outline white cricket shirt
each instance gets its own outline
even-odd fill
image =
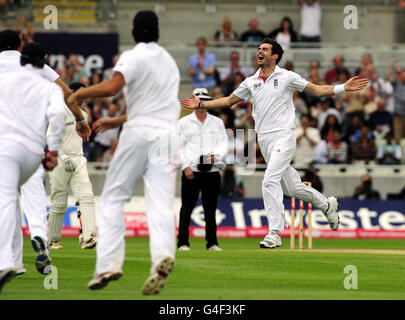
[[[66,127],[65,132],[62,143],[60,149],[61,152],[67,155],[83,156],[83,140],[78,134],[76,130],[76,121],[75,117],[69,108],[68,108],[65,103],[64,107],[66,115]],[[88,117],[87,113],[81,110],[82,114],[87,121]]]
[[[321,32],[320,28],[321,18],[322,7],[317,2],[313,3],[314,4],[310,6],[304,2],[301,8],[301,25],[300,34],[309,37],[320,36]]]
[[[194,171],[198,171],[197,167],[200,162],[200,155],[214,155],[215,163],[221,164],[228,151],[228,139],[223,121],[219,118],[208,113],[206,118],[203,123],[199,120],[194,112],[182,118],[178,122],[178,129],[180,136],[180,161],[182,170],[189,167]],[[218,171],[218,167],[213,167],[210,172]]]
[[[64,96],[61,88],[54,83],[44,78],[42,69],[37,69],[30,65],[25,65],[21,70],[0,75],[0,86],[1,90],[0,101],[0,139],[12,141],[22,144],[30,151],[42,156],[46,142],[46,133],[49,121],[52,133],[48,138],[48,146],[51,151],[58,151],[62,141],[65,129],[65,123]]]
[[[293,102],[292,95],[295,90],[303,91],[309,82],[296,73],[276,66],[274,72],[266,79],[262,78],[260,69],[252,76],[245,79],[233,93],[238,97],[244,100],[252,99],[253,103],[252,111],[252,115],[255,121],[255,127],[257,134],[261,134],[273,132],[286,129],[295,129],[295,108]]]
[[[178,98],[180,79],[180,75],[178,67],[171,55],[162,47],[155,42],[144,43],[140,42],[131,50],[125,51],[120,57],[113,70],[122,74],[125,80],[125,85],[123,89],[127,107],[127,120],[123,127],[141,126],[162,127],[171,129],[176,127],[180,112],[180,103]]]
[[[21,53],[16,50],[8,50],[6,51],[0,52],[0,73],[7,72],[16,71],[21,70],[22,66],[21,67],[20,61]],[[41,72],[42,72],[43,77],[52,82],[55,82],[60,76],[51,68],[45,64]]]

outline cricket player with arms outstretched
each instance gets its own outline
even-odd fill
[[[76,91],[68,101],[77,102],[87,97],[113,96],[123,89],[126,102],[126,120],[119,138],[118,146],[109,167],[100,202],[96,268],[94,278],[87,284],[90,289],[102,289],[111,281],[119,279],[123,273],[122,269],[125,253],[125,224],[123,206],[132,196],[137,180],[142,176],[144,181],[146,212],[150,238],[150,246],[152,265],[151,272],[143,287],[142,294],[157,294],[162,290],[169,274],[173,271],[176,247],[175,224],[173,209],[177,165],[168,161],[168,138],[172,135],[178,138],[177,123],[180,113],[180,104],[178,100],[180,73],[175,61],[167,51],[157,43],[159,33],[158,18],[153,11],[139,11],[134,18],[132,31],[136,44],[134,48],[123,53],[115,66],[112,79],[90,87]],[[176,144],[172,144],[170,150],[176,154]]]
[[[19,71],[2,73],[0,77],[0,87],[2,91],[0,102],[0,229],[0,291],[6,282],[12,279],[18,271],[18,261],[15,260],[14,235],[18,225],[19,212],[18,199],[18,190],[41,165],[46,141],[48,146],[43,163],[46,170],[52,170],[57,164],[57,154],[65,131],[65,117],[63,92],[57,85],[43,77],[43,69],[46,58],[46,51],[41,45],[34,43],[29,43],[22,49],[21,62],[22,67]],[[46,273],[46,267],[51,264],[45,243],[38,237],[34,237],[32,244],[37,254],[36,267],[42,273]],[[46,140],[46,130],[49,123],[52,133]]]
[[[281,68],[277,66],[283,55],[283,48],[273,39],[265,38],[258,47],[257,58],[259,69],[254,75],[245,79],[241,84],[230,96],[209,101],[201,101],[195,96],[191,99],[181,100],[184,106],[191,109],[204,108],[218,108],[229,107],[243,100],[253,99],[252,115],[255,121],[255,127],[258,137],[258,143],[267,165],[262,185],[262,190],[265,210],[269,223],[269,232],[260,243],[260,248],[276,248],[282,245],[280,233],[284,228],[284,215],[283,194],[289,197],[294,197],[312,204],[320,209],[326,217],[332,230],[337,230],[339,225],[338,208],[338,200],[334,197],[327,198],[316,190],[302,183],[299,174],[290,164],[296,148],[296,139],[294,134],[295,122],[295,111],[292,98],[294,90],[304,91],[317,96],[328,96],[345,92],[360,90],[367,86],[367,80],[356,77],[349,79],[346,83],[334,86],[330,85],[317,85],[309,82],[296,73]]]
[[[62,144],[58,154],[59,160],[58,164],[54,170],[49,174],[51,194],[51,204],[48,221],[49,233],[50,249],[59,249],[63,248],[60,243],[64,217],[66,211],[68,199],[68,186],[70,186],[75,199],[79,204],[81,229],[80,242],[82,249],[90,249],[96,246],[95,205],[93,192],[87,169],[87,161],[83,153],[83,140],[77,133],[74,126],[74,115],[65,104],[66,118],[66,129]],[[75,82],[70,84],[69,88],[74,92],[80,88],[85,87],[83,83]],[[87,113],[82,110],[82,114],[87,119]]]
[[[47,247],[47,234],[48,232],[47,225],[46,195],[44,181],[45,169],[40,165],[37,170],[24,185],[20,187],[22,205],[27,218],[32,242],[37,247],[42,246],[42,242]],[[21,41],[18,33],[13,30],[3,30],[0,34],[0,74],[3,73],[21,70],[23,69],[20,63],[21,54],[19,50],[21,50]],[[13,241],[14,250],[13,251],[18,268],[17,275],[25,274],[26,270],[23,265],[23,237],[21,229],[21,222],[19,219]],[[70,104],[69,107],[75,115],[77,132],[83,139],[87,141],[91,133],[90,127],[85,119],[84,119],[79,107]],[[62,88],[66,100],[71,93],[70,89],[66,85],[55,71],[45,64],[39,73],[46,79],[55,83]],[[39,270],[43,270],[42,263],[50,263],[50,256],[46,261],[42,261],[39,265]]]

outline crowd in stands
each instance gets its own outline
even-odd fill
[[[296,124],[297,150],[293,161],[298,166],[306,167],[312,163],[325,164],[368,163],[391,164],[404,163],[405,143],[405,71],[392,60],[386,74],[378,74],[374,65],[372,54],[364,53],[359,66],[353,70],[345,66],[345,61],[343,55],[337,55],[332,59],[333,67],[322,75],[319,61],[313,61],[309,64],[307,73],[302,75],[310,81],[317,84],[335,84],[344,82],[354,75],[369,78],[369,86],[360,92],[347,93],[337,96],[319,98],[306,93],[294,92],[293,101],[296,108]],[[254,74],[258,68],[255,58],[250,67],[241,66],[238,50],[232,51],[229,56],[229,64],[221,69],[217,68],[216,56],[207,49],[207,40],[201,36],[196,42],[196,53],[190,57],[188,67],[189,74],[194,88],[207,88],[213,98],[226,96],[233,92],[245,78]],[[223,120],[228,131],[230,146],[228,162],[242,162],[249,153],[254,154],[252,158],[256,163],[265,164],[254,136],[249,138],[248,130],[254,128],[251,101],[244,101],[230,108],[212,111]],[[250,41],[256,43],[266,36],[275,37],[285,48],[291,42],[299,40],[290,19],[285,17],[281,20],[280,27],[267,34],[260,30],[257,18],[250,19],[249,29],[239,37],[232,29],[232,21],[228,18],[224,19],[221,29],[215,35],[216,41]],[[67,84],[77,81],[92,85],[111,78],[113,73],[112,68],[103,71],[98,69],[86,70],[77,55],[71,54],[56,71]],[[85,154],[89,161],[108,161],[113,156],[120,130],[112,130],[104,133],[93,133],[90,141],[85,147]],[[100,98],[86,102],[90,122],[106,116],[119,116],[125,108],[125,104],[122,93],[112,99]],[[14,30],[19,30],[24,43],[33,41],[34,33],[24,17],[18,17]],[[320,1],[301,1],[302,10],[320,10]],[[287,61],[282,67],[294,71],[293,61]],[[301,27],[300,36],[315,37],[314,33],[306,32]],[[244,135],[237,135],[238,129],[244,129]],[[113,65],[117,62],[119,55],[114,57]]]

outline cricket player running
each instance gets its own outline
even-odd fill
[[[87,169],[87,161],[83,153],[83,143],[82,139],[77,133],[74,126],[74,115],[65,104],[66,118],[66,129],[62,144],[58,154],[59,160],[58,164],[54,170],[50,173],[51,205],[48,222],[49,232],[50,249],[59,249],[63,248],[60,243],[64,217],[66,211],[68,199],[68,187],[69,185],[77,202],[79,202],[79,209],[81,213],[79,220],[81,224],[82,233],[80,236],[81,249],[90,249],[96,246],[95,205],[93,192]],[[69,88],[74,92],[80,88],[85,87],[83,83],[75,82],[70,84]],[[87,119],[87,113],[82,110],[83,116]]]
[[[40,241],[47,245],[48,239],[46,199],[46,193],[44,183],[45,169],[40,165],[37,170],[20,189],[21,195],[21,200],[28,223],[32,242],[37,247],[43,245],[35,242]],[[16,71],[24,69],[20,64],[21,52],[20,54],[21,41],[18,33],[13,30],[3,30],[0,34],[0,73]],[[23,265],[23,237],[21,229],[21,222],[19,218],[18,221],[13,242],[13,248],[14,258],[18,267],[17,275],[25,274],[26,270]],[[79,107],[70,104],[69,107],[75,115],[76,122],[76,131],[86,142],[89,138],[91,131],[89,126],[82,114]],[[65,99],[71,94],[70,90],[55,71],[45,64],[40,73],[46,79],[57,84],[62,88]],[[50,263],[50,257],[48,256],[47,261],[42,261],[38,266],[38,271],[43,270],[42,263]]]
[[[125,253],[125,226],[123,206],[132,196],[137,180],[143,175],[147,219],[150,236],[150,246],[152,265],[150,277],[146,281],[142,289],[143,294],[157,294],[162,290],[169,274],[173,271],[176,247],[175,226],[173,207],[177,166],[168,161],[168,138],[173,134],[178,140],[177,123],[180,112],[178,97],[180,78],[179,70],[174,60],[166,50],[157,44],[159,32],[157,15],[151,11],[139,11],[134,18],[132,31],[136,44],[134,48],[123,53],[115,66],[112,79],[76,92],[70,97],[69,101],[76,101],[88,97],[113,96],[123,88],[127,106],[126,113],[127,120],[123,127],[117,148],[109,168],[100,201],[99,214],[99,223],[95,277],[88,284],[89,289],[100,289],[105,287],[109,281],[119,279],[123,273],[122,269]],[[171,152],[176,153],[176,143],[171,146]]]
[[[260,248],[276,248],[282,245],[280,233],[284,228],[284,216],[283,193],[289,197],[294,197],[312,204],[320,209],[326,217],[332,230],[337,230],[339,226],[338,203],[335,197],[327,198],[316,190],[302,183],[299,174],[290,164],[296,148],[296,139],[294,134],[295,114],[292,96],[295,90],[308,92],[317,96],[328,96],[349,91],[362,90],[367,84],[367,80],[356,77],[349,79],[346,83],[334,86],[328,85],[317,85],[309,82],[296,73],[281,68],[277,66],[283,55],[283,48],[273,39],[265,38],[258,47],[257,58],[259,69],[253,76],[246,78],[230,96],[208,101],[201,101],[195,96],[191,99],[185,99],[180,102],[188,109],[230,107],[239,101],[253,99],[253,106],[252,115],[255,121],[255,127],[258,137],[258,143],[267,165],[262,185],[262,190],[265,210],[269,223],[269,232],[260,243]]]
[[[16,229],[19,212],[18,203],[18,190],[40,166],[47,140],[48,148],[43,164],[47,170],[53,169],[57,163],[57,152],[61,144],[65,128],[65,117],[63,92],[57,85],[44,78],[42,70],[46,59],[46,51],[40,44],[31,43],[22,48],[21,65],[25,67],[20,71],[3,73],[0,78],[0,85],[2,92],[0,99],[0,234],[0,289],[16,275],[18,266],[14,258],[13,237]],[[33,246],[37,254],[37,270],[40,264],[43,270],[50,262],[45,244],[38,238],[33,239]],[[46,129],[49,122],[53,133],[46,139]]]

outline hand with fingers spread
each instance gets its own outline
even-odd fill
[[[181,102],[185,108],[192,109],[198,109],[199,107],[199,103],[201,107],[200,101],[201,102],[199,98],[193,94],[193,99],[185,99],[181,100]]]
[[[368,83],[368,79],[364,78],[360,78],[357,76],[353,77],[344,83],[344,87],[345,91],[356,91],[361,90],[366,87]]]

